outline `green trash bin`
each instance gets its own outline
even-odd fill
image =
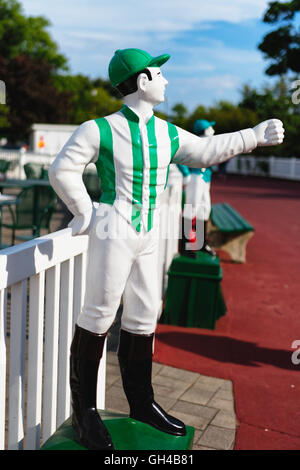
[[[176,255],[171,264],[168,274],[169,278],[165,301],[165,307],[159,323],[190,327],[196,327],[210,329],[215,329],[217,320],[226,313],[226,306],[221,289],[222,271],[219,258],[214,258],[205,253],[198,252],[197,259],[189,258],[185,256]]]

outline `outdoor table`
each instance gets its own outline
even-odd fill
[[[6,205],[12,205],[17,203],[17,198],[14,196],[0,194],[0,250],[2,246],[2,207]]]
[[[0,189],[18,188],[22,189],[30,187],[33,187],[34,191],[33,214],[33,226],[37,227],[38,223],[39,211],[39,197],[41,188],[46,187],[52,188],[49,180],[45,179],[8,179],[0,182]],[[36,235],[34,230],[32,235]]]

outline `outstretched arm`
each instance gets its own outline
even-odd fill
[[[79,126],[56,157],[49,170],[49,179],[51,184],[58,195],[64,202],[70,211],[75,216],[69,225],[72,227],[72,234],[83,233],[88,227],[91,221],[93,206],[82,179],[82,175],[87,164],[97,160],[99,148],[99,142],[100,138],[97,124],[93,121],[87,121]]]
[[[178,128],[179,138],[180,143],[179,148],[171,163],[183,164],[195,168],[207,167],[218,164],[230,159],[236,155],[250,152],[258,146],[272,146],[282,143],[284,135],[284,129],[281,121],[277,119],[270,119],[259,124],[252,129],[246,129],[236,132],[218,135],[204,138],[200,138],[182,129]]]

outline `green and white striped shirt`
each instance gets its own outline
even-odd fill
[[[177,152],[179,145],[178,129],[172,124],[157,118],[153,115],[144,126],[140,126],[139,118],[128,106],[123,106],[120,112],[104,118],[96,119],[100,134],[100,141],[99,156],[96,162],[97,171],[101,181],[102,194],[100,201],[109,204],[116,204],[118,210],[133,224],[138,232],[141,228],[142,222],[148,231],[152,228],[154,211],[159,204],[159,198],[166,187],[170,162]]]
[[[51,168],[51,183],[56,191],[74,215],[79,215],[90,209],[92,204],[83,184],[81,176],[86,165],[91,162],[95,162],[101,183],[102,194],[100,201],[113,205],[121,215],[139,231],[143,225],[148,232],[152,228],[161,196],[166,188],[170,163],[176,163],[198,168],[208,167],[226,160],[237,154],[249,152],[256,147],[256,139],[252,128],[232,133],[214,136],[203,139],[153,115],[145,122],[130,108],[124,104],[121,110],[108,116],[83,123],[74,133],[58,155]]]

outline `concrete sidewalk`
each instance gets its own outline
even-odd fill
[[[195,430],[193,450],[232,450],[235,442],[236,422],[232,382],[228,380],[218,379],[156,363],[153,363],[153,386],[156,400],[167,412],[180,419],[187,425],[193,426]],[[123,390],[118,362],[116,352],[107,351],[106,398],[105,409],[125,413],[129,413],[128,403]]]

